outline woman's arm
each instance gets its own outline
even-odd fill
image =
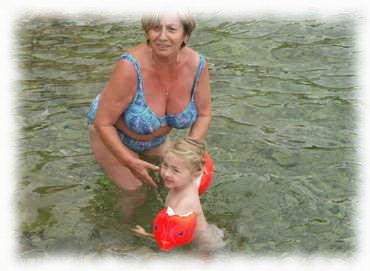
[[[205,63],[200,77],[199,84],[196,91],[195,98],[197,107],[198,115],[197,119],[191,128],[189,133],[189,137],[199,140],[204,140],[207,134],[211,121],[212,108],[211,107],[211,90],[210,86],[208,70],[208,66],[206,62]]]
[[[148,173],[147,169],[158,170],[160,169],[156,166],[151,164],[138,158],[138,156],[124,145],[121,141],[114,126],[122,113],[129,105],[134,97],[136,92],[136,86],[137,76],[134,67],[128,61],[119,61],[113,70],[111,77],[102,93],[100,97],[99,106],[94,123],[94,126],[105,145],[113,154],[121,164],[129,168],[130,170],[139,180],[156,188],[157,186]]]

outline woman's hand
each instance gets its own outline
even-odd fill
[[[148,172],[148,170],[152,170],[159,171],[159,167],[140,159],[135,159],[130,162],[127,166],[135,177],[136,177],[142,182],[148,185],[149,185],[155,189],[157,189],[157,185],[150,176]]]

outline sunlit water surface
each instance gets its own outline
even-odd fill
[[[354,217],[356,206],[357,162],[356,149],[356,68],[355,25],[352,17],[346,15],[327,19],[313,18],[223,18],[199,17],[197,28],[191,39],[190,46],[205,55],[210,69],[213,103],[213,120],[208,139],[209,151],[217,164],[214,184],[202,199],[206,218],[224,230],[226,245],[220,253],[251,255],[350,255],[356,250]],[[19,254],[23,257],[67,254],[76,255],[113,255],[125,258],[162,255],[154,243],[134,236],[129,230],[134,224],[140,224],[149,229],[155,214],[161,207],[160,197],[151,191],[147,201],[136,213],[131,223],[122,223],[122,216],[117,204],[120,193],[95,162],[89,146],[85,114],[91,101],[103,88],[115,63],[123,51],[145,40],[139,18],[114,18],[89,16],[73,17],[26,17],[18,21],[16,37],[18,45],[16,55],[22,79],[17,88],[17,115],[19,154],[19,176],[16,191],[19,245]],[[172,139],[185,133],[181,131],[173,134]],[[186,247],[171,253],[182,253]],[[161,187],[162,197],[167,192]]]

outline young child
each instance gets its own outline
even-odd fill
[[[208,224],[203,212],[200,200],[198,184],[199,178],[203,170],[206,147],[204,142],[199,141],[186,137],[188,138],[179,139],[167,149],[162,159],[160,174],[164,182],[165,187],[169,189],[165,204],[166,208],[159,212],[154,222],[154,235],[158,243],[162,250],[169,250],[175,246],[193,241],[197,243],[200,250],[204,250],[211,251],[223,246],[223,232],[213,225]],[[153,237],[153,234],[148,234],[141,226],[137,226],[133,231],[137,234],[143,236]]]

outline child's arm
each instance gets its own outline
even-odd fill
[[[140,225],[136,225],[136,227],[131,229],[136,235],[144,237],[147,237],[154,240],[154,235],[150,233],[146,232],[146,230],[142,227]]]

